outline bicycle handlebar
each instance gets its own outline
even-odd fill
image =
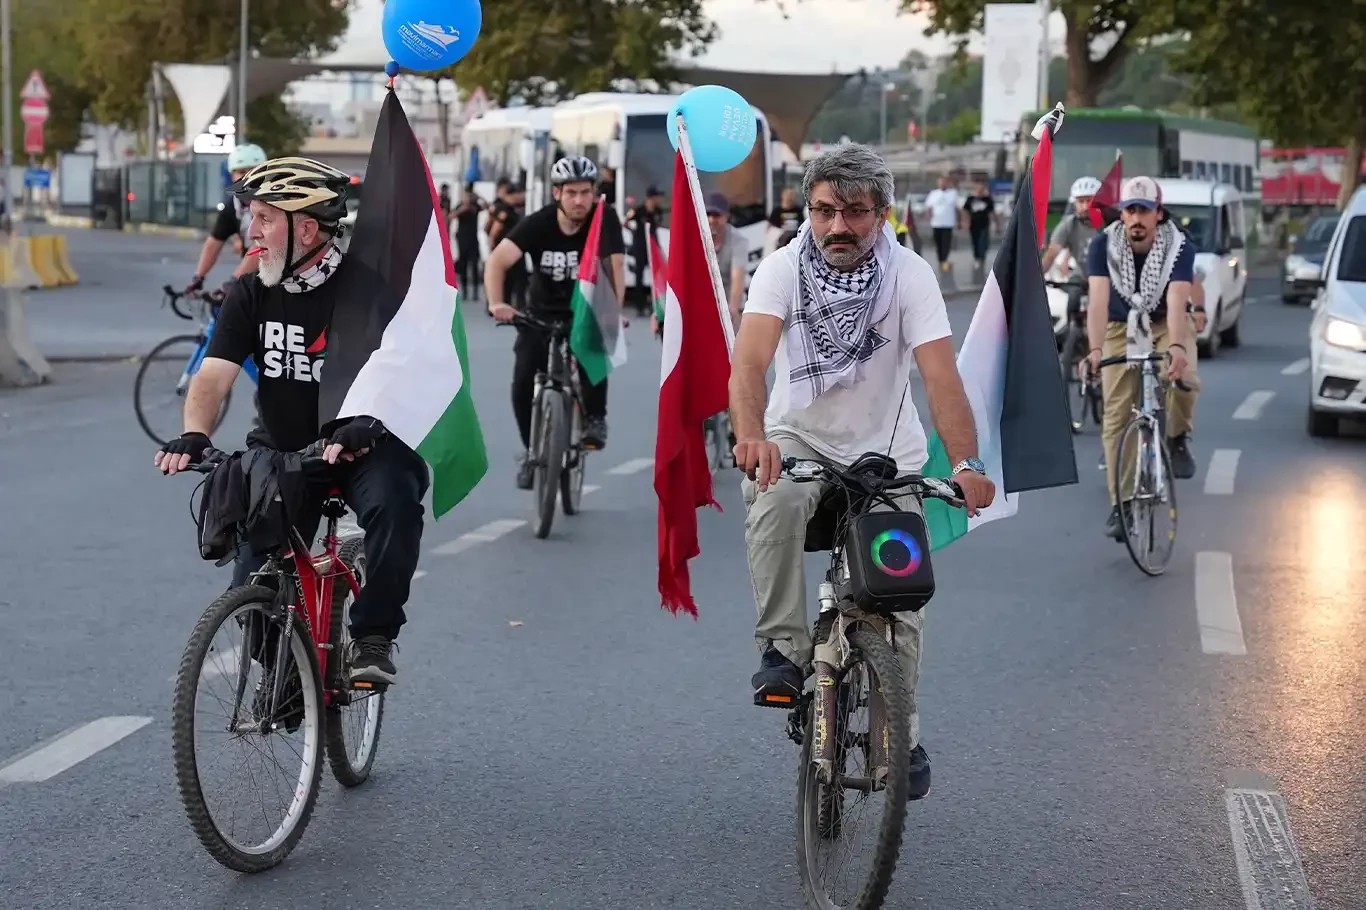
[[[518,310],[510,322],[498,322],[497,326],[522,326],[531,329],[567,337],[571,327],[570,322],[548,321]]]
[[[1163,352],[1154,351],[1147,354],[1137,356],[1121,355],[1102,359],[1099,364],[1100,368],[1123,365],[1165,362],[1167,355]],[[1173,382],[1180,391],[1191,391],[1191,387],[1182,380],[1178,379]]]
[[[957,483],[949,479],[933,478],[912,474],[890,479],[881,479],[873,475],[855,474],[842,467],[822,459],[808,458],[799,459],[791,456],[783,458],[781,474],[796,482],[813,482],[828,479],[855,487],[875,484],[877,490],[884,492],[895,490],[910,489],[918,496],[936,499],[961,509],[965,504],[962,490]]]
[[[205,451],[204,455],[200,462],[190,464],[185,470],[203,474],[210,474],[224,461],[229,457],[228,453],[212,448]],[[303,449],[292,452],[303,457],[304,466],[314,466],[324,464],[322,454],[328,445],[328,440],[321,438]]]
[[[221,291],[213,291],[203,294],[178,291],[169,285],[164,285],[163,290],[165,301],[177,316],[186,320],[192,320],[196,318],[193,312],[186,312],[181,305],[182,300],[199,300],[201,304],[201,312],[204,307],[216,306],[222,303],[225,296]]]

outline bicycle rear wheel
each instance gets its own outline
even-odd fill
[[[909,793],[910,751],[909,705],[901,659],[884,637],[867,626],[857,625],[847,633],[855,652],[839,677],[836,702],[839,707],[831,723],[836,748],[832,782],[823,783],[812,759],[814,707],[808,716],[799,775],[796,825],[798,870],[807,906],[813,910],[873,910],[882,906],[900,854]],[[885,778],[872,765],[872,744],[879,731],[885,731]],[[845,859],[855,868],[843,869]],[[856,858],[866,853],[866,864]]]
[[[344,787],[355,787],[367,781],[375,760],[382,727],[386,694],[381,688],[369,691],[352,689],[348,678],[351,638],[348,627],[350,609],[355,600],[352,591],[341,577],[334,580],[329,639],[332,648],[328,656],[327,688],[332,702],[326,707],[325,740],[328,759],[333,775]],[[364,586],[367,566],[363,538],[352,537],[342,545],[338,556],[351,570],[360,586]]]
[[[566,463],[560,475],[560,491],[562,508],[565,516],[573,516],[580,511],[585,475],[587,450],[582,444],[582,409],[579,401],[575,399],[571,403],[571,416]]]
[[[568,427],[561,392],[548,389],[542,392],[536,411],[536,452],[537,460],[535,480],[536,521],[534,532],[538,540],[547,537],[553,523],[561,473],[563,469]]]
[[[278,865],[298,843],[308,823],[317,798],[323,764],[323,698],[316,650],[305,622],[295,621],[286,641],[284,614],[271,587],[251,585],[231,589],[212,603],[197,624],[187,644],[174,687],[172,722],[173,759],[179,794],[195,834],[209,854],[222,865],[239,872],[260,872]],[[215,778],[221,769],[236,778],[224,784]]]
[[[200,336],[181,335],[168,338],[156,345],[143,359],[135,379],[134,394],[135,413],[142,429],[156,444],[162,445],[181,434],[184,398],[193,374],[186,371],[189,365],[197,360],[197,352],[202,340]],[[214,427],[215,431],[226,416],[231,396],[230,390],[222,403]]]
[[[1064,340],[1060,356],[1068,403],[1073,434],[1081,433],[1086,415],[1086,389],[1078,370],[1082,355],[1078,348],[1084,347],[1084,342],[1080,340],[1078,328],[1074,325],[1069,328]]]
[[[1148,576],[1157,576],[1164,572],[1173,551],[1177,528],[1177,506],[1169,456],[1165,443],[1156,432],[1156,423],[1143,420],[1130,420],[1116,444],[1116,465],[1135,464],[1131,489],[1124,490],[1123,471],[1115,471],[1115,492],[1128,551],[1135,564]]]

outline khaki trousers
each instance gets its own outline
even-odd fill
[[[808,594],[804,571],[805,527],[816,509],[826,484],[781,479],[765,492],[759,492],[757,484],[745,478],[741,486],[747,510],[745,528],[748,561],[758,616],[755,637],[761,653],[769,643],[790,660],[803,669],[812,658],[812,622],[808,610]],[[895,614],[894,638],[902,658],[909,699],[912,748],[919,743],[919,720],[916,700],[920,663],[923,611]],[[776,434],[771,437],[785,456],[800,458],[817,457],[817,453],[793,436]],[[919,500],[912,494],[896,497],[899,509],[922,512]]]
[[[1102,391],[1104,404],[1102,437],[1107,469],[1107,489],[1112,507],[1115,503],[1115,449],[1120,435],[1138,403],[1141,387],[1139,369],[1122,366],[1105,367],[1102,372]],[[1184,435],[1192,430],[1195,405],[1201,385],[1197,369],[1197,355],[1193,341],[1188,346],[1188,366],[1183,380],[1191,388],[1187,392],[1168,384],[1165,399],[1168,438]],[[1105,359],[1124,355],[1126,348],[1126,323],[1111,321],[1108,325],[1101,354]],[[1166,321],[1152,324],[1154,349],[1165,353],[1170,342]],[[1125,489],[1132,489],[1134,464],[1127,460],[1121,467],[1121,486]],[[1194,324],[1191,318],[1189,337],[1194,339]],[[1165,380],[1166,372],[1165,365],[1160,370]]]

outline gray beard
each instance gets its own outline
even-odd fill
[[[285,261],[283,252],[276,254],[268,250],[258,255],[257,275],[262,284],[269,288],[279,285],[282,280],[285,267]]]
[[[831,267],[841,271],[849,271],[865,259],[876,243],[878,234],[875,232],[866,238],[857,238],[857,243],[855,249],[851,251],[833,251],[825,247],[823,243],[818,245],[821,256]]]

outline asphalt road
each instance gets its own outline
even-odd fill
[[[196,557],[187,505],[194,482],[158,477],[131,410],[129,363],[59,364],[53,385],[0,394],[0,614],[6,621],[0,725],[0,901],[12,908],[566,908],[723,908],[783,910],[800,906],[791,829],[797,750],[781,733],[785,713],[751,707],[748,680],[756,664],[737,477],[719,481],[724,514],[701,513],[702,555],[692,566],[699,622],[661,612],[655,590],[655,505],[651,479],[658,358],[641,325],[631,328],[632,360],[612,379],[610,448],[590,461],[585,511],[537,542],[524,524],[491,541],[437,549],[494,522],[529,518],[530,498],[511,486],[515,435],[507,401],[512,335],[470,312],[473,386],[495,467],[464,505],[428,529],[377,764],[369,784],[346,793],[329,778],[303,842],[281,868],[250,878],[222,870],[197,845],[175,794],[169,744],[170,681],[193,623],[228,577]],[[1325,442],[1305,435],[1306,375],[1290,373],[1307,353],[1307,310],[1282,306],[1267,280],[1253,282],[1241,347],[1203,365],[1195,447],[1201,473],[1180,485],[1181,526],[1170,572],[1148,580],[1101,531],[1106,512],[1095,429],[1077,439],[1078,486],[1024,496],[1019,516],[987,526],[935,557],[940,591],[928,610],[921,708],[935,791],[913,807],[889,908],[1186,908],[1307,908],[1302,881],[1319,908],[1365,907],[1366,623],[1359,592],[1366,589],[1366,434]],[[45,781],[4,783],[14,758],[101,718],[110,744]],[[1217,471],[1230,494],[1204,493],[1214,450],[1238,451],[1236,472]],[[245,431],[247,395],[239,395],[224,444]],[[1239,406],[1258,391],[1273,393],[1254,417]],[[973,302],[950,304],[960,338]]]

